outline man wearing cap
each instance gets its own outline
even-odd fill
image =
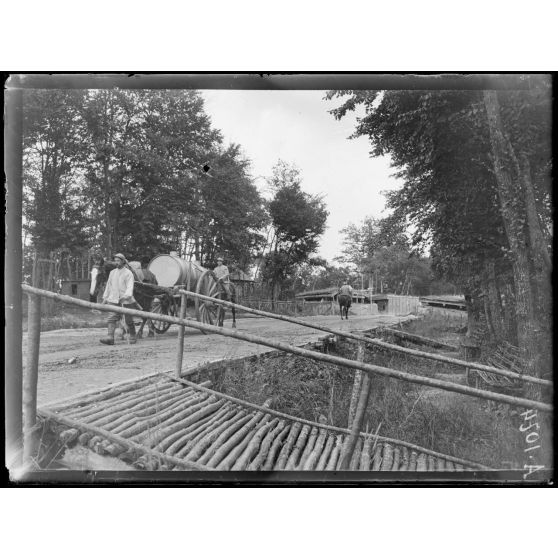
[[[229,296],[230,296],[230,290],[229,286],[230,284],[228,267],[223,263],[224,261],[223,257],[219,256],[217,259],[218,266],[214,268],[214,273],[218,280],[218,281],[222,283]]]
[[[133,296],[134,280],[134,276],[131,270],[126,267],[127,261],[125,257],[121,252],[113,256],[117,267],[111,271],[108,278],[103,296],[103,304],[121,305],[125,308],[137,308]],[[116,327],[121,318],[121,314],[115,312],[110,314],[108,321],[108,333],[107,337],[100,340],[101,343],[108,345],[114,345],[114,336]],[[125,315],[126,324],[129,330],[129,341],[132,345],[136,343],[136,334],[132,316]]]

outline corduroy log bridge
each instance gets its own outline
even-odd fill
[[[352,428],[348,430],[291,416],[210,390],[207,383],[195,384],[180,377],[182,368],[183,328],[187,326],[209,333],[215,333],[263,345],[290,353],[366,372],[364,380],[374,373],[434,387],[532,409],[552,411],[551,404],[473,388],[459,384],[421,376],[322,353],[240,332],[197,322],[180,317],[156,317],[181,326],[179,332],[176,377],[163,373],[115,386],[43,408],[37,413],[41,420],[67,445],[78,442],[102,454],[116,456],[140,469],[213,470],[313,470],[452,471],[466,469],[486,469],[482,465],[439,453],[407,443],[361,432],[361,420],[368,396],[368,383],[364,382]],[[30,348],[24,397],[26,434],[34,430],[36,414],[36,390],[40,319],[29,320]],[[115,311],[150,319],[151,313],[94,304],[23,285],[21,289],[29,295],[32,316],[34,306],[40,306],[40,297],[47,297],[66,303],[104,311]],[[410,350],[352,333],[328,330],[333,333],[360,341],[406,351]],[[328,329],[295,319],[264,313],[272,317],[320,329]],[[33,444],[26,435],[27,458],[33,453]],[[414,351],[415,355],[431,359],[433,354]],[[182,291],[184,308],[186,296],[201,296]],[[528,381],[525,375],[503,371]],[[447,359],[470,367],[472,363]],[[232,305],[217,299],[212,299],[217,304]],[[257,315],[263,313],[246,308]]]

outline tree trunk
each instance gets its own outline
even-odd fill
[[[485,281],[486,289],[486,298],[489,322],[492,327],[493,333],[496,339],[500,340],[504,339],[504,323],[500,295],[497,286],[494,262],[491,261],[487,263],[487,276]]]
[[[549,351],[550,347],[545,345],[544,335],[536,314],[536,304],[533,288],[533,280],[530,273],[531,265],[529,252],[536,250],[536,246],[530,246],[531,235],[528,224],[529,212],[525,202],[525,189],[522,183],[526,178],[520,175],[520,169],[512,146],[504,131],[500,116],[500,111],[496,91],[484,91],[484,99],[488,120],[494,164],[494,168],[501,210],[509,243],[514,260],[513,270],[516,299],[517,333],[519,346],[526,365],[526,373],[540,377],[548,372],[549,362],[544,362],[543,354]],[[515,183],[507,165],[511,165],[516,172]]]

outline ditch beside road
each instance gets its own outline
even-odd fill
[[[41,335],[38,389],[38,406],[80,393],[156,372],[170,371],[175,369],[178,326],[171,326],[167,333],[151,338],[144,337],[134,345],[128,344],[127,340],[117,340],[113,347],[100,344],[99,339],[106,334],[106,328],[86,328],[45,331]],[[214,334],[205,334],[191,328],[185,328],[183,370],[214,360],[237,358],[269,351],[268,347]],[[301,345],[317,341],[327,333],[294,324],[266,318],[241,318],[236,320],[238,331],[260,336],[295,345]],[[348,321],[341,321],[338,316],[318,316],[304,317],[306,321],[343,331],[372,329],[381,326],[392,326],[407,318],[382,314],[378,315],[351,316]],[[23,333],[23,365],[26,366],[27,334]],[[225,328],[231,328],[230,319],[225,322]],[[97,321],[100,315],[92,314]]]

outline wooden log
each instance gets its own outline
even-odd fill
[[[90,410],[89,412],[77,414],[65,412],[66,416],[91,423],[106,424],[121,418],[123,412],[127,415],[133,416],[132,413],[146,414],[154,412],[153,410],[160,408],[163,403],[168,402],[176,402],[183,399],[182,393],[174,388],[164,394],[159,394],[156,398],[152,398],[147,395],[143,397],[139,397],[129,401],[125,401],[119,404],[105,406]],[[191,396],[195,393],[193,391],[185,396]],[[135,416],[136,420],[142,416]]]
[[[354,374],[353,388],[351,395],[348,419],[348,428],[352,428],[355,415],[360,396],[362,381],[362,371],[356,370]],[[360,343],[358,344],[356,360],[360,362],[364,362],[364,343]]]
[[[303,425],[299,422],[294,422],[291,426],[288,437],[280,452],[276,463],[274,468],[277,470],[281,470],[285,469],[287,462],[293,446],[296,440]]]
[[[280,430],[273,443],[266,457],[261,470],[272,470],[274,467],[275,459],[279,451],[282,446],[283,442],[288,435],[291,429],[291,424],[285,426],[282,430]]]
[[[201,437],[208,431],[212,429],[217,425],[219,420],[224,419],[228,416],[232,416],[234,412],[227,401],[218,412],[197,422],[189,427],[182,429],[181,431],[171,435],[158,444],[156,448],[159,451],[166,452],[169,448],[174,447],[174,451],[170,451],[171,455],[175,451],[186,445],[189,441],[193,441]]]
[[[114,457],[116,457],[123,453],[125,450],[125,448],[119,444],[111,443],[105,448],[107,453]]]
[[[399,447],[395,447],[393,450],[393,462],[392,466],[391,471],[398,471],[401,461],[401,451]]]
[[[380,468],[381,471],[391,471],[393,464],[393,447],[389,444],[384,444],[384,447],[382,457],[382,462]]]
[[[370,436],[366,436],[364,439],[363,447],[361,452],[361,456],[360,460],[359,469],[367,471],[370,470],[370,452],[372,443],[372,439]]]
[[[324,449],[324,445],[326,440],[327,434],[327,430],[323,429],[320,429],[319,435],[316,440],[314,447],[312,451],[305,460],[302,465],[301,469],[306,471],[310,470],[314,470]]]
[[[91,438],[93,437],[93,433],[91,432],[86,431],[81,433],[78,439],[79,444],[86,446]]]
[[[176,454],[181,450],[186,450],[192,447],[195,442],[211,431],[222,421],[233,416],[235,411],[224,406],[215,413],[200,420],[196,423],[168,437],[157,445],[155,449],[171,454]]]
[[[348,467],[358,439],[360,439],[359,435],[361,430],[368,403],[371,383],[370,377],[367,373],[362,379],[357,407],[356,408],[350,435],[346,439],[342,450],[342,454],[340,462],[340,468],[344,469]],[[363,348],[360,355],[363,359]]]
[[[212,414],[220,408],[225,403],[218,399],[217,401],[209,402],[190,407],[177,414],[168,425],[158,425],[154,431],[146,433],[136,437],[140,443],[154,447],[169,435],[180,431],[186,427],[196,423],[200,419]]]
[[[155,397],[162,396],[172,391],[178,393],[182,392],[175,382],[160,382],[155,384],[152,383],[137,390],[129,391],[122,393],[117,393],[113,396],[106,396],[103,400],[91,402],[85,405],[80,403],[72,407],[68,407],[63,411],[66,414],[70,414],[78,416],[85,416],[104,408],[112,408],[122,404],[131,405],[138,401],[144,401]],[[49,407],[58,412],[62,412],[60,408]],[[183,393],[190,392],[193,388],[185,390],[183,385]]]
[[[263,412],[259,412],[254,415],[243,427],[234,434],[219,448],[208,462],[208,466],[217,468],[219,470],[228,470],[232,465],[245,446],[247,439],[252,436],[254,427],[259,424],[264,416]],[[268,404],[272,403],[270,399]]]
[[[349,464],[349,470],[358,470],[359,466],[361,453],[363,444],[362,440],[359,436]]]
[[[418,455],[416,465],[416,471],[419,472],[427,471],[428,469],[428,462],[427,457],[426,455],[422,453]]]
[[[140,403],[129,409],[119,410],[94,421],[90,421],[87,417],[80,419],[115,432],[124,430],[128,426],[135,424],[148,418],[154,418],[165,410],[179,406],[183,404],[197,400],[196,392],[185,395],[181,394],[170,394],[168,399],[164,398],[159,398],[155,401],[150,400]]]
[[[261,442],[260,448],[246,468],[246,470],[254,471],[258,470],[262,467],[272,445],[273,441],[276,437],[285,427],[285,422],[276,418],[274,418],[272,426]]]
[[[126,393],[149,385],[162,378],[157,378],[160,373],[158,372],[140,380],[126,380],[101,389],[93,392],[85,392],[52,402],[48,403],[43,407],[52,411],[62,411],[69,408],[73,408],[90,404],[105,400],[114,396]],[[167,376],[161,380],[167,382]]]
[[[305,445],[311,430],[311,428],[307,425],[303,426],[291,453],[288,458],[287,463],[285,467],[286,470],[294,470],[298,461],[298,459]]]
[[[197,394],[193,393],[185,398],[179,397],[179,399],[172,402],[172,404],[162,409],[158,403],[152,403],[142,407],[139,411],[123,412],[116,413],[106,418],[104,424],[101,425],[95,424],[119,434],[127,436],[129,430],[135,428],[140,431],[145,428],[150,428],[159,422],[162,416],[166,413],[167,418],[173,416],[175,411],[181,408],[190,406],[199,401]],[[131,432],[131,436],[135,435],[139,432]]]
[[[41,298],[35,294],[28,296],[28,349],[27,362],[23,379],[23,462],[28,467],[32,467],[34,462],[37,460],[38,442],[35,426],[37,422],[37,389],[40,343],[41,317]]]
[[[182,369],[182,365],[184,349],[184,336],[185,328],[183,324],[179,326],[177,341],[177,355],[175,371],[176,375],[180,377]],[[187,299],[185,294],[181,294],[181,298],[179,318],[184,319],[186,315],[186,303]],[[188,274],[188,281],[190,281],[190,274]]]
[[[202,406],[198,411],[191,413],[190,411],[187,415],[183,415],[178,422],[174,422],[166,426],[161,427],[154,432],[148,435],[143,438],[143,443],[156,447],[160,443],[173,434],[181,434],[185,428],[198,425],[200,421],[202,421],[208,417],[214,416],[220,409],[224,405],[223,401],[216,401],[215,403]]]
[[[455,470],[454,464],[450,461],[445,461],[445,470],[450,472],[454,472]]]
[[[306,460],[310,454],[313,450],[319,433],[319,431],[316,427],[312,427],[307,442],[304,446],[297,464],[293,467],[297,470],[301,470]]]
[[[386,332],[392,335],[397,338],[410,341],[415,343],[423,345],[446,350],[451,351],[457,351],[460,349],[458,347],[432,339],[402,331],[389,328],[381,328]]]
[[[114,413],[108,419],[105,417],[102,422],[106,427],[121,429],[121,425],[127,421],[131,423],[147,418],[163,410],[163,403],[167,411],[171,405],[175,406],[179,403],[193,402],[195,400],[202,400],[209,395],[204,392],[204,397],[199,396],[199,391],[192,388],[185,390],[175,391],[175,387],[170,391],[159,391],[154,398],[150,393],[139,399],[139,403],[134,402],[134,406],[130,407],[131,403],[124,404],[125,414]],[[117,411],[123,410],[121,406]],[[145,397],[150,397],[146,401]],[[114,406],[110,408],[114,411]]]
[[[237,460],[232,463],[232,466],[226,468],[234,471],[241,470],[245,470],[254,456],[258,453],[259,449],[264,437],[266,436],[279,420],[276,418],[270,421],[270,416],[268,415],[264,417],[257,431],[254,432],[252,438],[248,442],[248,438],[245,438],[246,446],[244,450],[240,455]]]
[[[128,392],[120,395],[112,399],[108,398],[102,401],[98,401],[85,406],[81,406],[72,408],[68,408],[63,411],[65,415],[79,417],[90,417],[94,418],[94,414],[107,409],[111,410],[115,409],[126,408],[134,405],[137,401],[142,402],[148,400],[155,394],[163,396],[171,392],[180,393],[180,389],[171,384],[163,388],[158,388],[153,386],[142,389],[139,393],[133,392]],[[56,408],[51,408],[56,412],[63,412]]]
[[[327,463],[332,451],[335,441],[335,437],[328,434],[327,435],[327,439],[324,450],[321,454],[318,462],[315,468],[315,470],[321,471],[325,470]],[[327,433],[328,431],[324,429],[325,432]]]
[[[187,319],[182,320],[171,316],[163,316],[153,313],[112,306],[108,309],[99,304],[89,303],[85,301],[34,288],[27,285],[22,285],[23,291],[76,305],[120,313],[121,314],[144,317],[148,319],[162,320],[179,325],[183,324],[202,331],[243,340],[270,347],[317,360],[364,371],[368,373],[374,373],[403,380],[422,385],[426,385],[481,398],[509,403],[509,404],[549,412],[553,411],[553,405],[522,398],[514,397],[474,388],[442,380],[420,376],[374,365],[355,362],[347,359],[304,349],[281,342],[277,342],[261,337],[240,332],[236,329],[226,329]],[[535,379],[538,384],[545,380]],[[472,363],[468,362],[465,366],[470,367]],[[497,373],[502,371],[495,369]]]
[[[407,471],[409,468],[409,454],[408,449],[404,446],[400,448],[401,454],[401,464],[399,468],[400,471]]]
[[[381,444],[376,444],[376,447],[374,448],[372,462],[372,471],[379,471],[381,467],[382,461],[383,444],[379,443]]]
[[[187,399],[182,399],[171,404],[167,407],[156,409],[153,413],[141,415],[137,418],[145,423],[154,424],[157,429],[163,429],[169,426],[172,427],[182,420],[198,411],[199,409],[207,407],[217,400],[221,406],[225,404],[223,400],[207,398],[201,398],[197,394]]]
[[[69,428],[71,429],[66,429],[59,434],[59,440],[65,445],[69,447],[75,443],[78,439],[79,435],[79,431],[75,428]]]
[[[197,461],[202,464],[208,463],[214,456],[218,450],[222,448],[223,444],[232,437],[235,433],[239,431],[254,418],[252,415],[242,415],[230,422],[224,430],[216,437]]]
[[[337,466],[338,459],[340,455],[343,442],[343,438],[340,434],[339,436],[337,436],[335,445],[326,466],[326,471],[331,471],[336,470]]]
[[[157,415],[153,418],[143,420],[139,420],[136,418],[132,425],[124,428],[119,428],[114,431],[125,437],[132,437],[142,433],[147,428],[157,427],[161,421],[170,417],[176,418],[177,412],[177,408],[183,408],[183,412],[188,414],[196,411],[207,404],[215,402],[216,397],[210,398],[200,401],[193,405],[188,401],[178,404],[175,408],[174,406]]]
[[[71,427],[74,427],[83,432],[89,431],[102,438],[106,438],[120,445],[122,445],[131,451],[135,451],[141,454],[145,453],[145,448],[138,444],[122,437],[87,424],[62,416],[58,416],[50,411],[41,408],[40,415],[45,418],[60,424],[64,424]],[[153,450],[149,450],[151,454],[159,457],[161,461],[178,467],[182,470],[212,470],[199,464],[176,458]]]
[[[177,456],[184,456],[189,460],[196,460],[205,456],[206,462],[216,450],[220,443],[225,440],[227,435],[240,428],[243,424],[249,420],[250,416],[246,414],[243,410],[232,409],[230,414],[228,414],[213,427],[203,434],[177,451]]]

